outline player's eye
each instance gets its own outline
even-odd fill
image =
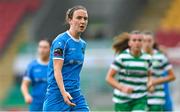
[[[77,16],[77,20],[78,18],[79,20],[83,18],[81,16]]]
[[[84,17],[84,20],[88,20],[88,18],[86,17]]]
[[[139,42],[142,42],[142,39],[138,39]]]

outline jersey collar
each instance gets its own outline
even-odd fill
[[[78,42],[82,39],[77,39],[70,34],[69,31],[66,31],[67,33],[71,38],[73,40],[77,42]]]
[[[132,57],[137,58],[141,57],[143,53],[142,49],[141,51],[141,54],[139,56],[135,56],[132,54],[131,53],[129,48],[126,49],[126,50]]]
[[[44,62],[39,58],[37,58],[37,62],[42,65],[47,65],[49,64]]]

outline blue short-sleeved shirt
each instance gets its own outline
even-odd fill
[[[63,66],[62,69],[62,73],[64,84],[66,90],[78,90],[80,87],[80,75],[81,69],[83,65],[84,60],[84,56],[86,45],[85,41],[84,41],[81,39],[78,40],[71,36],[67,30],[66,32],[59,34],[55,39],[52,44],[50,52],[50,60],[48,68],[48,87],[47,91],[48,93],[52,93],[56,92],[58,93],[60,92],[54,76],[54,71],[53,60],[55,59],[59,59],[64,60]]]
[[[31,94],[33,98],[33,102],[31,103],[43,103],[44,101],[45,95],[47,88],[47,72],[48,64],[44,64],[42,63],[38,60],[34,60],[29,64],[24,76],[23,80],[27,80],[31,81],[32,89],[32,90]]]
[[[164,111],[173,111],[173,104],[171,96],[170,87],[169,89],[169,84],[167,81],[165,84],[164,82],[164,86],[165,98],[165,104],[163,105]],[[168,75],[168,71],[164,71],[162,75],[162,76],[166,77]]]

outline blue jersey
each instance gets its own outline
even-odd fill
[[[164,82],[164,86],[165,98],[165,103],[163,107],[164,109],[164,111],[173,111],[173,105],[172,101],[171,94],[168,82],[166,82],[165,84]],[[169,72],[165,71],[164,72],[162,75],[165,77],[169,74],[167,73]]]
[[[29,64],[27,69],[23,80],[27,80],[31,81],[32,89],[31,96],[32,94],[33,102],[31,103],[43,103],[44,101],[45,95],[47,88],[47,70],[48,66],[47,64],[43,64],[39,61],[38,60],[34,60]]]
[[[55,39],[52,44],[50,52],[50,60],[48,68],[48,86],[47,93],[52,93],[57,92],[55,93],[60,93],[57,83],[54,76],[54,71],[53,60],[55,59],[59,59],[64,60],[64,62],[62,68],[62,73],[64,85],[66,90],[71,90],[75,91],[80,89],[80,75],[81,69],[83,65],[84,59],[84,54],[86,46],[86,42],[81,39],[76,39],[70,35],[68,31],[65,32],[60,34],[55,38]]]

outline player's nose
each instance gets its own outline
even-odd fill
[[[80,21],[81,24],[85,24],[86,21],[83,17]]]

